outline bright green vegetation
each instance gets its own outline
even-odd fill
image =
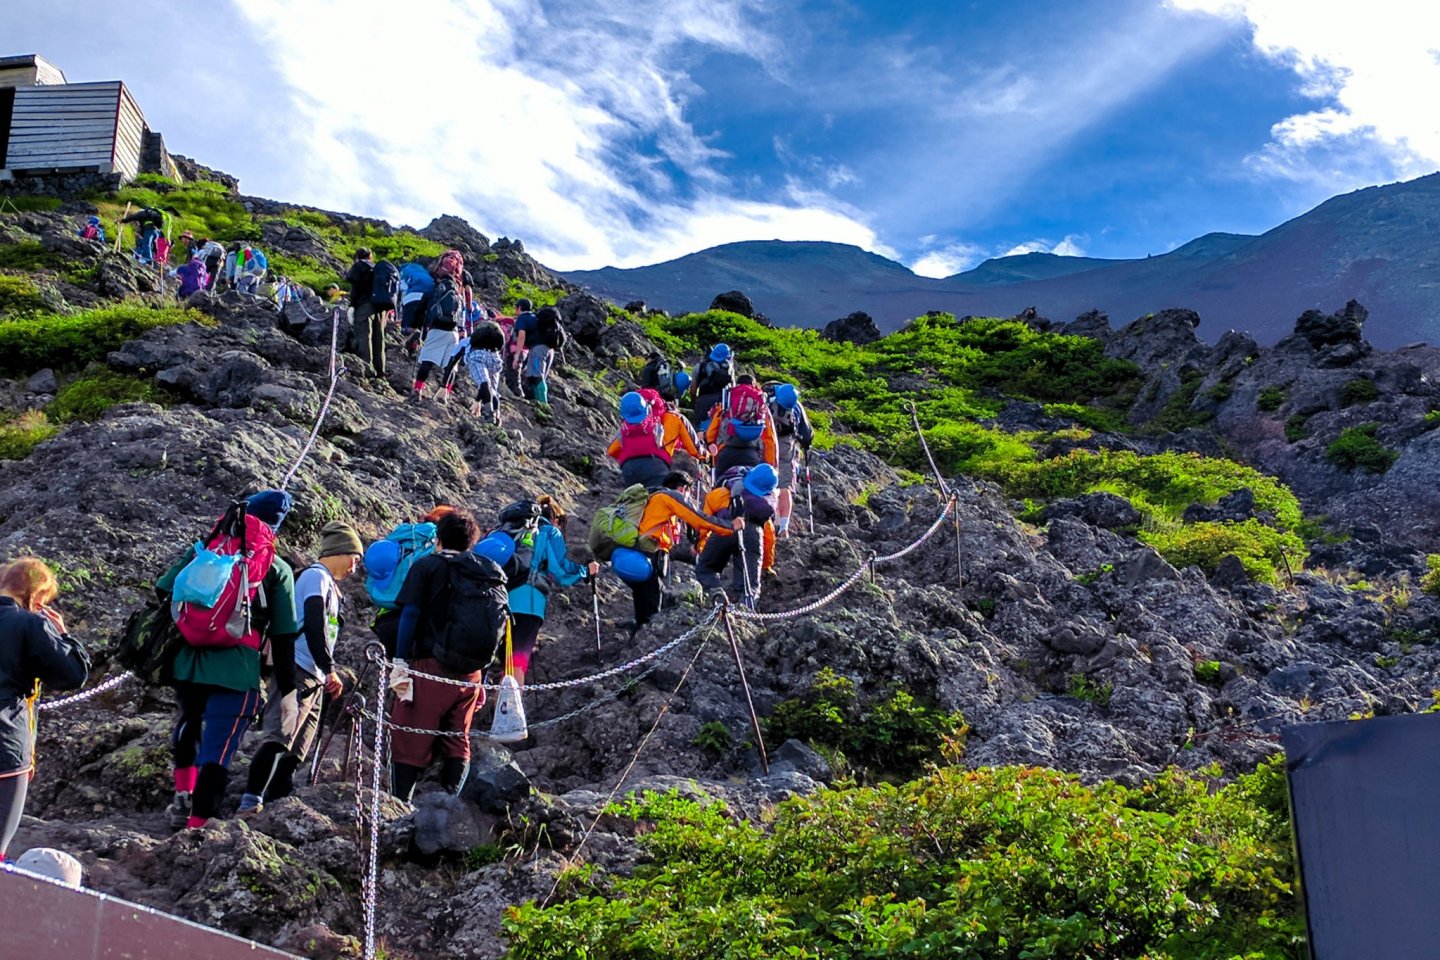
[[[45,270],[60,271],[67,266],[66,258],[57,252],[46,250],[39,241],[28,240],[17,243],[0,244],[0,268],[19,271],[34,272]]]
[[[1204,660],[1196,663],[1194,667],[1194,677],[1198,683],[1217,687],[1221,685],[1221,663],[1217,660]]]
[[[515,303],[520,299],[529,299],[533,309],[537,310],[544,306],[553,305],[565,296],[566,292],[563,288],[544,289],[526,281],[508,276],[505,281],[506,289],[501,301],[501,309],[507,314],[515,314]]]
[[[1308,417],[1296,413],[1287,420],[1284,428],[1286,440],[1292,444],[1309,436],[1307,425]]]
[[[766,723],[768,741],[777,745],[792,737],[807,742],[829,757],[836,768],[851,768],[869,776],[894,775],[913,777],[928,763],[939,760],[943,749],[959,755],[967,728],[960,712],[948,712],[925,705],[903,690],[894,690],[867,703],[861,701],[853,681],[825,667],[811,680],[811,686],[798,697],[779,703]]]
[[[1379,425],[1374,422],[1344,429],[1336,440],[1326,448],[1326,459],[1335,466],[1349,470],[1360,469],[1377,474],[1385,473],[1399,456],[1399,452],[1384,447],[1376,437]]]
[[[26,277],[6,275],[0,275],[0,320],[10,319],[43,311],[47,306],[37,287]]]
[[[1302,538],[1295,533],[1270,527],[1256,519],[1248,519],[1242,522],[1203,522],[1186,524],[1167,531],[1140,531],[1139,538],[1150,545],[1176,567],[1197,566],[1212,573],[1226,555],[1236,555],[1252,578],[1271,584],[1278,583],[1281,571],[1297,567],[1308,554]]]
[[[14,460],[23,459],[29,455],[38,444],[53,437],[58,431],[57,427],[49,422],[44,413],[39,411],[28,411],[7,419],[8,415],[0,414],[0,460]]]
[[[50,212],[59,207],[63,202],[59,197],[40,195],[15,195],[7,194],[0,202],[0,212],[11,212],[12,208],[20,212]]]
[[[268,261],[272,272],[288,278],[317,292],[321,292],[332,283],[345,287],[341,273],[312,258],[287,255],[267,252]]]
[[[115,243],[117,222],[123,215],[128,201],[132,213],[146,207],[153,207],[172,214],[170,238],[175,241],[184,230],[191,230],[196,238],[208,237],[219,241],[258,240],[260,235],[257,221],[223,185],[209,182],[196,182],[177,185],[153,179],[128,185],[110,198],[97,200],[110,242]],[[124,248],[134,246],[135,224],[127,224]]]
[[[1340,394],[1340,405],[1344,407],[1371,402],[1377,399],[1380,394],[1378,386],[1372,379],[1365,377],[1358,377],[1348,381],[1342,386]]]
[[[1070,676],[1069,695],[1074,697],[1092,702],[1104,709],[1108,707],[1113,694],[1113,684],[1107,682],[1098,684],[1083,673],[1076,672]]]
[[[1072,775],[1031,768],[936,769],[910,784],[826,790],[782,803],[764,826],[734,819],[722,806],[651,794],[623,805],[616,812],[647,826],[637,840],[649,855],[628,877],[592,874],[577,898],[544,909],[532,902],[506,911],[511,960],[712,960],[716,958],[848,958],[918,956],[982,960],[1046,958],[1299,960],[1304,950],[1290,848],[1283,764],[1275,760],[1211,795],[1206,776],[1171,772],[1137,790],[1109,784],[1086,788]]]
[[[1259,393],[1257,399],[1257,409],[1262,412],[1273,412],[1279,409],[1286,400],[1288,391],[1287,387],[1277,386],[1270,386],[1262,389]]]
[[[98,419],[111,407],[120,403],[143,402],[162,403],[166,398],[165,393],[151,381],[111,371],[103,367],[96,367],[86,371],[84,375],[62,387],[55,399],[48,407],[46,413],[57,422],[64,423],[79,420],[89,421]]]
[[[1427,431],[1440,428],[1440,410],[1430,410],[1424,416],[1422,422],[1423,429]]]
[[[210,319],[195,311],[177,307],[152,308],[142,304],[121,304],[87,310],[68,315],[46,314],[0,323],[0,372],[9,375],[27,374],[46,367],[73,369],[95,360],[103,359],[107,353],[152,328],[192,322],[213,323]]]
[[[1152,433],[1177,432],[1189,428],[1202,426],[1214,418],[1209,410],[1196,410],[1192,409],[1204,376],[1202,371],[1192,369],[1181,372],[1181,385],[1171,396],[1160,411],[1147,426]]]
[[[1420,586],[1423,592],[1430,595],[1440,595],[1440,554],[1429,554],[1426,558],[1427,571],[1422,578]]]

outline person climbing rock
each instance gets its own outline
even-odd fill
[[[665,401],[652,389],[645,388],[622,395],[619,406],[621,425],[606,453],[619,464],[622,483],[627,486],[638,483],[656,490],[668,476],[677,445],[697,461],[704,459],[697,436],[690,423],[669,409]]]
[[[709,599],[725,597],[721,578],[727,565],[733,565],[730,598],[737,602],[744,600],[752,609],[760,597],[762,569],[769,569],[774,563],[776,495],[777,473],[770,465],[763,463],[753,467],[733,467],[720,477],[717,486],[705,497],[704,510],[719,519],[743,518],[746,527],[736,536],[703,535],[695,567],[697,578]]]
[[[505,376],[507,388],[517,397],[525,396],[521,384],[521,372],[525,367],[529,348],[533,346],[538,320],[533,310],[533,305],[529,299],[519,298],[515,305],[516,317],[511,327]]]
[[[390,686],[396,697],[390,720],[397,725],[431,732],[418,733],[396,728],[392,742],[392,795],[409,802],[420,777],[437,759],[441,764],[440,779],[444,790],[458,795],[468,773],[470,754],[469,733],[475,712],[483,703],[482,672],[500,650],[509,616],[504,573],[497,563],[472,552],[480,533],[472,515],[454,509],[436,520],[438,551],[414,563],[398,596],[400,615],[396,658]],[[411,666],[417,672],[462,682],[463,686],[411,674]]]
[[[598,574],[599,563],[593,561],[583,566],[569,558],[564,534],[568,516],[550,495],[543,495],[535,501],[523,500],[500,511],[500,527],[489,536],[508,536],[514,541],[514,553],[505,566],[512,627],[513,662],[517,681],[523,683],[546,616],[549,594],[555,587],[570,587]]]
[[[377,611],[371,626],[372,631],[384,647],[388,658],[396,657],[399,623],[398,596],[413,564],[436,550],[436,524],[440,517],[455,510],[452,506],[442,504],[436,506],[417,521],[400,523],[382,540],[372,543],[365,553],[363,563],[366,570],[366,590]]]
[[[195,256],[203,261],[206,269],[207,277],[206,289],[212,289],[219,278],[220,270],[225,257],[224,247],[219,243],[206,237],[199,240],[199,244]]]
[[[782,383],[775,387],[768,404],[768,411],[779,446],[778,455],[779,484],[775,522],[777,535],[783,538],[787,536],[793,509],[793,486],[800,462],[807,454],[814,441],[814,433],[796,387],[792,384]]]
[[[566,345],[567,335],[558,310],[553,306],[546,306],[537,312],[533,342],[529,346],[523,386],[525,398],[547,407],[549,403],[548,379],[559,351]]]
[[[103,224],[98,216],[92,215],[87,218],[86,222],[77,232],[77,236],[82,239],[97,242],[103,246],[106,240]]]
[[[192,546],[156,583],[156,591],[171,602],[179,630],[188,642],[177,653],[173,669],[178,711],[172,737],[175,795],[168,812],[173,827],[200,827],[217,815],[228,783],[230,763],[261,703],[261,647],[268,641],[274,664],[276,688],[289,707],[284,707],[286,725],[293,725],[295,678],[295,640],[301,629],[296,616],[294,570],[275,550],[275,534],[294,504],[291,495],[279,490],[263,490],[227,510],[198,550]],[[223,589],[207,598],[200,595],[218,567]],[[239,556],[231,568],[216,562]]]
[[[68,634],[61,614],[49,606],[59,595],[58,581],[48,565],[34,557],[23,557],[0,566],[0,861],[4,861],[21,819],[33,773],[36,732],[36,698],[42,685],[64,691],[81,687],[91,666],[82,645]]]
[[[714,459],[714,469],[717,476],[736,466],[754,466],[764,462],[775,468],[778,462],[778,445],[774,428],[768,413],[764,396],[755,384],[754,378],[747,374],[739,377],[735,384],[723,391],[703,434]]]
[[[414,261],[404,264],[400,272],[401,294],[401,331],[407,353],[412,356],[418,350],[421,337],[420,330],[422,325],[421,310],[423,297],[434,289],[435,279],[424,265]]]
[[[241,814],[261,809],[265,803],[287,796],[293,790],[293,776],[315,745],[326,694],[336,699],[344,690],[335,668],[334,651],[341,627],[339,583],[356,573],[364,550],[359,536],[351,525],[337,521],[323,526],[318,560],[300,573],[295,582],[295,601],[305,643],[295,642],[295,690],[282,695],[278,682],[272,679],[262,721],[263,738],[251,761],[246,789],[239,806]]]
[[[708,422],[715,405],[719,403],[723,392],[735,382],[734,359],[730,346],[718,342],[696,367],[690,383],[690,398],[692,402],[692,421],[698,430],[703,430]]]
[[[418,355],[412,399],[419,403],[423,398],[426,384],[431,374],[438,370],[444,370],[462,336],[461,331],[465,310],[464,294],[457,280],[449,273],[442,273],[437,278],[435,287],[424,297],[422,311],[423,344]],[[442,401],[449,397],[442,383],[436,394]]]
[[[500,327],[494,321],[486,320],[478,324],[452,357],[446,372],[446,390],[453,392],[455,367],[463,363],[477,389],[470,411],[472,416],[483,417],[493,425],[500,425],[500,392],[503,369],[502,353],[505,339]]]
[[[177,289],[177,299],[184,300],[199,291],[205,289],[208,284],[209,279],[204,262],[196,256],[172,272],[172,276],[179,278],[180,283]]]
[[[151,264],[156,258],[156,240],[162,235],[165,214],[160,210],[152,207],[145,207],[122,218],[120,224],[132,223],[136,225],[137,231],[133,253],[136,260],[143,264]]]
[[[354,261],[346,274],[345,279],[350,287],[350,303],[352,310],[352,352],[369,365],[381,377],[385,376],[384,323],[383,313],[378,311],[372,300],[374,288],[374,268],[371,251],[364,246],[356,250]]]

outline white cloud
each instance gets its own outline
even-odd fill
[[[1307,0],[1166,0],[1172,7],[1248,23],[1255,46],[1263,55],[1292,68],[1301,82],[1301,93],[1321,102],[1317,109],[1283,118],[1271,128],[1271,141],[1249,158],[1253,167],[1264,173],[1336,189],[1423,174],[1440,167],[1440,114],[1435,101],[1440,88],[1440,6],[1408,0]]]
[[[1087,254],[1081,245],[1087,238],[1073,234],[1065,236],[1058,244],[1042,239],[1031,240],[1012,247],[999,256],[1015,256],[1038,252],[1053,254],[1063,256],[1082,257]]]
[[[961,242],[947,245],[936,249],[929,250],[909,265],[911,271],[923,277],[941,278],[948,277],[974,266],[988,256],[987,249],[979,245]],[[921,244],[928,245],[934,242],[934,236],[921,237]]]
[[[714,50],[751,59],[765,69],[780,61],[781,43],[758,26],[760,0],[565,0],[410,0],[402,17],[386,0],[315,0],[299,5],[279,0],[242,0],[235,8],[263,37],[294,100],[296,157],[281,187],[321,205],[371,212],[419,226],[441,212],[459,212],[490,233],[520,235],[541,260],[559,269],[650,263],[718,243],[760,237],[837,240],[877,249],[878,239],[857,213],[816,188],[791,189],[776,202],[752,201],[718,169],[722,153],[687,118],[687,102],[704,94],[685,71],[686,60]],[[809,171],[826,190],[852,182],[854,173],[837,164]]]

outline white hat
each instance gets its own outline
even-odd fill
[[[73,856],[56,848],[31,848],[24,853],[14,862],[14,866],[18,869],[56,881],[74,889],[80,889],[83,877],[83,865]]]

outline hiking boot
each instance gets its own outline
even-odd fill
[[[191,794],[187,792],[176,792],[172,801],[166,811],[167,818],[172,829],[178,830],[186,828],[191,814]]]
[[[246,817],[263,812],[264,806],[263,798],[259,796],[247,792],[242,795],[238,809],[237,814],[242,817]]]
[[[418,404],[423,403],[424,397],[422,390],[412,390],[409,400],[413,403]]]

